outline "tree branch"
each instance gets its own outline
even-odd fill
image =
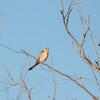
[[[84,87],[80,84],[74,79],[70,77],[70,76],[59,71],[51,67],[45,63],[43,65],[47,66],[48,68],[63,76],[67,78],[76,84],[81,88],[84,90],[86,91],[84,92],[86,92],[93,98],[95,99],[93,100],[98,100],[98,98],[91,93],[88,89]]]
[[[72,39],[75,43],[79,50],[79,54],[82,60],[86,63],[91,67],[93,68],[98,72],[100,72],[100,65],[98,68],[97,64],[94,63],[90,61],[90,60],[86,55],[83,48],[84,42],[84,38],[85,40],[86,35],[90,29],[89,25],[85,33],[83,32],[84,35],[83,36],[82,42],[80,46],[80,44],[72,34],[69,30],[68,26],[69,22],[69,18],[71,13],[73,9],[72,9],[75,4],[75,2],[76,1],[72,0],[73,2],[70,3],[68,7],[67,13],[64,15],[64,11],[63,13],[64,9],[63,11],[64,7],[62,7],[63,9],[61,11],[62,19],[66,30],[68,34]],[[83,19],[81,15],[80,16],[82,25],[83,23]],[[84,31],[84,28],[83,29]]]
[[[11,74],[10,70],[6,69],[7,76],[10,78],[5,80],[4,78],[2,81],[3,83],[7,85],[6,88],[11,88],[9,87],[17,86],[21,88],[26,95],[28,100],[31,100],[31,96],[30,91],[31,93],[32,88],[30,89],[29,90],[26,84],[24,79],[23,81],[23,78],[19,78],[21,79],[20,82],[17,82],[13,77]],[[20,74],[21,74],[21,73],[20,72]],[[26,75],[26,74],[25,73],[25,75]],[[24,76],[24,78],[25,78],[25,77]]]

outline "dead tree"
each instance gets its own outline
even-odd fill
[[[79,55],[83,61],[83,62],[87,63],[90,67],[94,68],[97,72],[100,72],[99,57],[98,52],[94,43],[92,35],[91,36],[94,48],[95,48],[95,53],[93,53],[97,55],[96,56],[95,63],[90,60],[87,56],[85,52],[85,49],[83,47],[85,44],[84,45],[86,37],[89,32],[91,32],[90,23],[90,17],[88,18],[88,22],[86,19],[85,21],[80,11],[80,8],[78,8],[78,12],[79,12],[82,25],[82,38],[80,44],[79,42],[70,31],[68,25],[69,27],[69,23],[70,19],[69,21],[71,13],[73,10],[75,5],[80,5],[80,2],[77,3],[76,0],[71,0],[70,4],[69,5],[66,14],[64,11],[63,1],[62,3],[62,7],[61,12],[62,18],[66,31],[71,38],[74,42],[76,46],[79,50]],[[84,27],[84,22],[87,26],[87,30],[85,32]]]
[[[75,2],[75,0],[72,0],[69,5],[66,14],[64,11],[63,1],[62,3],[62,7],[61,12],[62,18],[66,31],[68,34],[72,39],[76,45],[76,46],[79,50],[79,54],[82,60],[98,72],[100,72],[99,57],[98,52],[95,45],[94,40],[94,39],[91,34],[91,39],[94,47],[95,49],[96,58],[95,63],[90,60],[85,53],[85,52],[84,48],[83,48],[86,37],[89,31],[90,32],[91,30],[89,22],[90,24],[89,20],[90,22],[90,17],[89,17],[87,22],[85,19],[85,23],[87,23],[87,29],[85,32],[84,27],[84,21],[82,16],[80,12],[80,9],[78,9],[78,11],[80,15],[81,22],[83,27],[82,36],[83,37],[80,44],[78,41],[73,35],[70,31],[68,25],[69,25],[69,21],[70,15],[75,5],[80,5],[80,2],[76,3],[78,2]],[[26,75],[25,73],[23,77],[22,73],[23,75],[23,68],[20,74],[20,82],[16,81],[11,74],[12,73],[8,70],[6,70],[8,77],[9,75],[9,81],[8,79],[6,80],[2,80],[3,82],[4,83],[12,87],[13,86],[18,86],[23,90],[26,95],[28,100],[31,100],[31,96],[30,93],[32,89],[32,88],[29,89],[26,84],[25,79],[27,74],[27,70],[26,73]],[[45,63],[43,64],[42,62],[42,65],[44,65],[51,70],[56,73],[70,80],[77,85],[92,97],[92,100],[99,100],[97,96],[96,96],[87,89],[85,85],[83,84],[85,83],[81,83],[76,80],[83,80],[82,79],[83,77],[78,78],[76,79],[76,78],[66,74],[52,67]],[[15,53],[25,54],[25,55],[29,57],[29,56],[34,58],[36,61],[36,58],[25,51],[23,50],[19,51],[21,52],[17,51],[16,51],[4,45],[0,44],[2,46],[10,50]],[[55,87],[54,90],[54,95],[53,99],[55,99],[56,93],[56,87],[57,85],[55,80],[54,78],[53,82],[55,86],[53,87]],[[48,100],[50,100],[50,96],[48,96]]]
[[[32,86],[30,89],[27,87],[25,79],[26,79],[27,73],[28,72],[27,70],[24,74],[25,69],[24,71],[24,66],[21,70],[20,75],[20,81],[15,80],[15,79],[9,69],[6,68],[6,72],[8,77],[7,79],[3,79],[1,80],[3,84],[5,84],[4,90],[5,89],[10,89],[12,87],[16,87],[14,88],[18,87],[24,92],[27,98],[27,100],[33,100],[31,98],[31,94],[30,93],[32,89]],[[14,100],[15,97],[12,97],[12,100]],[[18,94],[18,96],[19,96],[19,95]]]

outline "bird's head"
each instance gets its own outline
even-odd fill
[[[44,48],[43,51],[47,51],[48,53],[49,49],[50,48]]]

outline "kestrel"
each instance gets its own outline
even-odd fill
[[[35,64],[27,70],[31,70],[36,66],[41,63],[45,63],[44,62],[47,58],[49,53],[49,49],[48,48],[44,48],[40,53],[38,56],[38,57]]]

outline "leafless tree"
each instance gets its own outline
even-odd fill
[[[79,55],[85,63],[87,63],[90,67],[94,68],[97,72],[100,72],[99,57],[98,52],[94,43],[92,35],[91,36],[93,44],[93,45],[95,48],[95,53],[93,53],[97,55],[96,56],[95,62],[97,63],[92,62],[87,56],[85,53],[85,49],[83,47],[85,44],[86,35],[90,32],[91,32],[90,23],[90,18],[89,16],[88,21],[85,19],[83,17],[81,13],[80,8],[78,8],[78,11],[80,15],[80,19],[82,24],[82,39],[80,44],[78,41],[73,35],[70,31],[68,25],[69,25],[69,21],[70,15],[72,11],[73,10],[75,5],[79,5],[80,7],[80,2],[76,3],[76,0],[71,0],[70,4],[69,5],[66,14],[64,11],[64,7],[62,3],[62,8],[61,13],[63,22],[66,30],[68,34],[72,39],[76,45],[76,46],[79,50]],[[84,28],[84,26],[85,28],[84,24],[86,24],[87,28],[86,32]]]
[[[29,89],[26,84],[26,79],[27,73],[28,71],[25,72],[24,67],[21,69],[20,76],[20,81],[15,80],[15,79],[9,69],[6,68],[6,72],[8,77],[7,79],[3,79],[1,80],[5,85],[4,89],[8,89],[12,87],[17,87],[17,86],[24,92],[27,97],[27,100],[31,100],[31,94],[30,93],[32,89],[32,87]],[[11,99],[14,100],[14,97]],[[18,97],[19,99],[19,95],[20,95],[19,93]]]
[[[70,36],[74,43],[77,48],[78,48],[79,52],[78,52],[80,57],[84,63],[87,63],[91,68],[93,72],[93,74],[95,78],[96,82],[90,79],[83,77],[84,76],[77,78],[79,77],[68,75],[66,74],[45,63],[42,63],[42,65],[43,65],[50,70],[53,74],[53,79],[52,81],[54,85],[54,89],[53,100],[56,100],[57,93],[56,95],[57,89],[57,80],[55,79],[55,75],[58,74],[66,79],[68,79],[75,84],[80,88],[84,90],[87,94],[91,96],[92,100],[99,100],[98,96],[95,96],[85,85],[82,81],[84,79],[89,81],[95,84],[100,88],[100,85],[98,80],[95,74],[94,70],[99,73],[100,71],[99,58],[100,60],[98,52],[97,47],[95,44],[95,39],[92,33],[92,31],[90,27],[90,17],[89,15],[88,20],[84,19],[82,15],[80,10],[80,6],[81,2],[79,0],[78,2],[75,0],[71,0],[67,8],[67,12],[64,7],[63,0],[61,3],[62,7],[61,12],[60,10],[62,16],[62,20],[64,24],[67,34]],[[28,70],[26,71],[24,75],[23,76],[24,71],[24,67],[23,67],[20,74],[20,82],[16,81],[15,79],[12,75],[10,71],[11,70],[6,69],[6,72],[9,78],[10,79],[5,80],[5,79],[1,81],[5,84],[7,84],[8,87],[6,88],[9,88],[13,86],[18,86],[23,90],[26,95],[28,100],[33,100],[31,99],[31,95],[30,93],[32,89],[32,86],[30,89],[27,87],[25,79],[26,79],[27,74]],[[70,31],[68,25],[69,27],[70,16],[74,8],[74,6],[78,6],[78,14],[79,12],[82,28],[82,38],[80,43],[75,37]],[[93,46],[94,46],[96,59],[94,61],[96,62],[92,62],[88,57],[85,52],[85,49],[82,47],[85,45],[85,41],[87,36],[87,33],[88,35],[90,31],[91,34],[90,35]],[[12,51],[12,52],[26,55],[26,57],[31,57],[35,59],[36,61],[36,58],[24,50],[21,49],[20,51],[16,51],[7,46],[6,46],[2,44],[0,44],[0,46],[4,47]],[[48,100],[51,100],[50,94],[48,97]],[[84,28],[86,25],[86,31]],[[47,78],[43,76],[45,79]],[[14,98],[11,99],[14,100]],[[98,45],[99,47],[99,42]]]

